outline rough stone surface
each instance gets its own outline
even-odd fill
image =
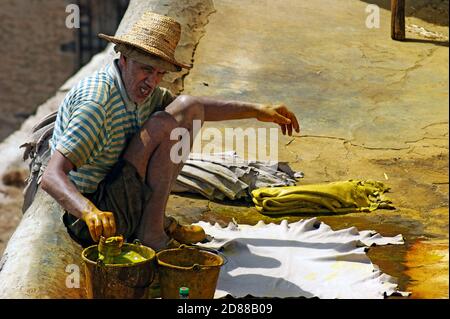
[[[45,191],[39,190],[33,203],[23,217],[0,261],[0,298],[40,298],[44,299],[51,298],[81,298],[85,296],[84,272],[80,257],[82,248],[71,239],[61,221],[63,210]]]

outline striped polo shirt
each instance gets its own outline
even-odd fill
[[[129,99],[122,81],[116,59],[110,64],[99,70],[92,75],[82,80],[69,91],[59,108],[54,131],[50,143],[52,154],[56,149],[72,162],[77,169],[70,172],[69,176],[81,193],[92,193],[96,191],[98,185],[118,160],[130,139],[140,128],[153,112],[163,109],[173,101],[174,97],[169,90],[157,87],[143,104],[138,106]]]

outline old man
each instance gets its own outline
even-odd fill
[[[158,86],[166,72],[174,72],[191,67],[175,60],[174,53],[182,32],[180,24],[171,18],[147,11],[127,34],[115,37],[102,34],[98,36],[115,44],[115,50],[120,53],[120,57],[80,82],[70,90],[59,108],[53,135],[50,141],[51,157],[42,178],[41,187],[55,199],[66,211],[63,220],[71,237],[84,247],[99,241],[100,236],[108,237],[119,233],[129,240],[136,238],[146,245],[158,251],[178,242],[189,243],[200,241],[205,237],[204,231],[198,226],[181,225],[166,216],[165,211],[169,195],[183,164],[170,160],[170,149],[179,141],[170,139],[171,132],[177,128],[185,128],[190,134],[190,141],[194,140],[193,121],[216,121],[251,118],[280,125],[283,133],[291,135],[293,130],[299,132],[299,125],[295,115],[282,105],[269,105],[182,95],[176,97],[168,90]]]

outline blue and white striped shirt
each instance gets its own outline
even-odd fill
[[[115,61],[81,81],[69,91],[59,108],[54,131],[50,143],[52,154],[56,149],[72,162],[77,169],[69,173],[70,178],[75,184],[81,193],[94,193],[98,185],[118,160],[131,138],[140,128],[153,112],[163,109],[173,101],[174,97],[169,90],[157,87],[148,100],[142,105],[138,107],[130,101],[125,91],[117,64],[117,59]]]

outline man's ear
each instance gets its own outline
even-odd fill
[[[120,54],[120,56],[119,63],[122,68],[126,65],[126,60],[127,58],[122,54]]]

